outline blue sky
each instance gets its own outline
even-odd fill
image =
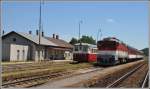
[[[95,40],[97,37],[98,29],[102,29],[102,38],[110,36],[117,37],[117,38],[134,47],[140,49],[147,47],[148,47],[148,2],[130,2],[132,1],[124,2],[109,1],[105,2],[103,1],[95,2],[52,2],[48,1],[50,2],[45,2],[42,6],[42,18],[43,28],[46,36],[52,36],[53,33],[58,34],[59,34],[61,38],[69,42],[71,38],[74,37],[78,38],[78,23],[81,19],[83,22],[81,25],[81,35],[86,35],[93,36]],[[31,1],[27,2],[17,2],[19,1],[14,2],[10,1],[12,2],[3,2],[2,5],[2,29],[6,31],[4,32],[9,32],[13,30],[14,30],[18,32],[24,32],[28,33],[29,29],[30,30],[35,34],[36,29],[38,29],[39,11],[39,2]]]

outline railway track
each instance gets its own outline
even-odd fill
[[[73,71],[67,72],[62,73],[64,72],[57,73],[51,74],[50,74],[39,76],[35,76],[27,78],[20,78],[12,81],[4,82],[2,85],[3,88],[12,87],[18,87],[25,88],[37,86],[45,83],[51,79],[52,81],[52,79],[56,79],[57,80],[58,79],[70,77],[80,75],[87,73],[88,73],[101,70],[104,68],[97,68],[95,69],[91,68],[87,68],[86,71],[84,70],[86,72],[79,72],[79,70],[77,74],[76,71],[74,74]]]
[[[142,64],[138,66],[127,73],[125,74],[115,81],[107,86],[106,88],[112,88],[120,86],[118,85],[120,84],[124,81],[126,81],[124,80],[128,78],[142,67],[146,64]],[[146,81],[148,77],[148,72],[143,82],[141,87],[144,87],[147,81]]]
[[[149,87],[149,71],[147,71],[147,72],[144,79],[142,83],[141,88],[144,88]]]
[[[26,88],[35,86],[40,85],[46,82],[50,79],[51,79],[61,76],[71,73],[69,72],[63,72],[65,73],[59,72],[61,73],[47,74],[49,75],[36,76],[25,78],[17,79],[12,81],[4,82],[2,85],[3,88],[14,87]]]
[[[69,75],[69,78],[72,73],[73,72],[63,72],[65,73],[61,72],[60,73],[56,73],[50,74],[39,76],[34,76],[26,78],[20,78],[13,81],[2,82],[2,84],[3,82],[2,87],[6,88],[9,87],[13,87],[26,88],[40,85],[45,83],[51,79],[52,79],[52,80],[61,76],[61,77],[65,75],[66,76],[67,74],[67,78]],[[93,69],[95,70],[89,71],[84,72],[87,73],[99,70],[100,69],[95,69],[97,70]],[[139,67],[139,69],[141,65],[142,66],[141,64]],[[136,71],[138,68],[135,70]],[[83,74],[85,73],[80,73]]]

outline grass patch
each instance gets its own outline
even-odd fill
[[[90,63],[83,63],[75,64],[65,63],[62,65],[55,65],[55,63],[51,65],[54,65],[52,66],[46,66],[42,69],[37,69],[39,68],[32,70],[34,69],[30,70],[27,69],[23,71],[16,71],[7,73],[3,73],[2,76],[2,80],[4,81],[13,80],[18,78],[27,77],[41,75],[54,73],[59,72],[63,72],[73,70],[77,70],[78,69],[91,67],[94,66]]]
[[[17,62],[13,61],[15,62],[1,62],[1,65],[5,65],[18,64],[24,64],[31,63],[35,63],[33,61],[23,62]]]

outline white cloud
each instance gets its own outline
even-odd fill
[[[114,23],[116,21],[114,19],[110,18],[106,19],[106,21],[110,23]]]

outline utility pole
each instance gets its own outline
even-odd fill
[[[40,13],[39,18],[39,44],[40,46],[41,36],[41,0],[40,1],[40,11],[39,15]]]
[[[102,40],[102,30],[100,28],[100,40]]]
[[[80,39],[80,33],[81,35],[80,30],[80,25],[82,24],[82,20],[80,21],[79,22],[79,41]]]
[[[80,22],[79,20],[79,39],[80,41],[80,36],[81,32],[80,31],[82,22],[83,23],[82,19]]]
[[[40,8],[39,15],[40,13],[39,18],[39,45],[41,42],[41,29],[43,33],[42,24],[42,4],[41,6],[42,2],[41,0],[40,1]],[[44,3],[44,0],[43,1]]]
[[[97,42],[99,39],[99,33],[100,35],[100,39],[101,41],[102,33],[101,29],[99,29],[98,31],[97,38]]]
[[[79,38],[78,38],[80,45],[79,50],[81,50],[81,44],[80,33],[81,35],[80,30],[80,25],[83,23],[81,19],[79,22]]]

